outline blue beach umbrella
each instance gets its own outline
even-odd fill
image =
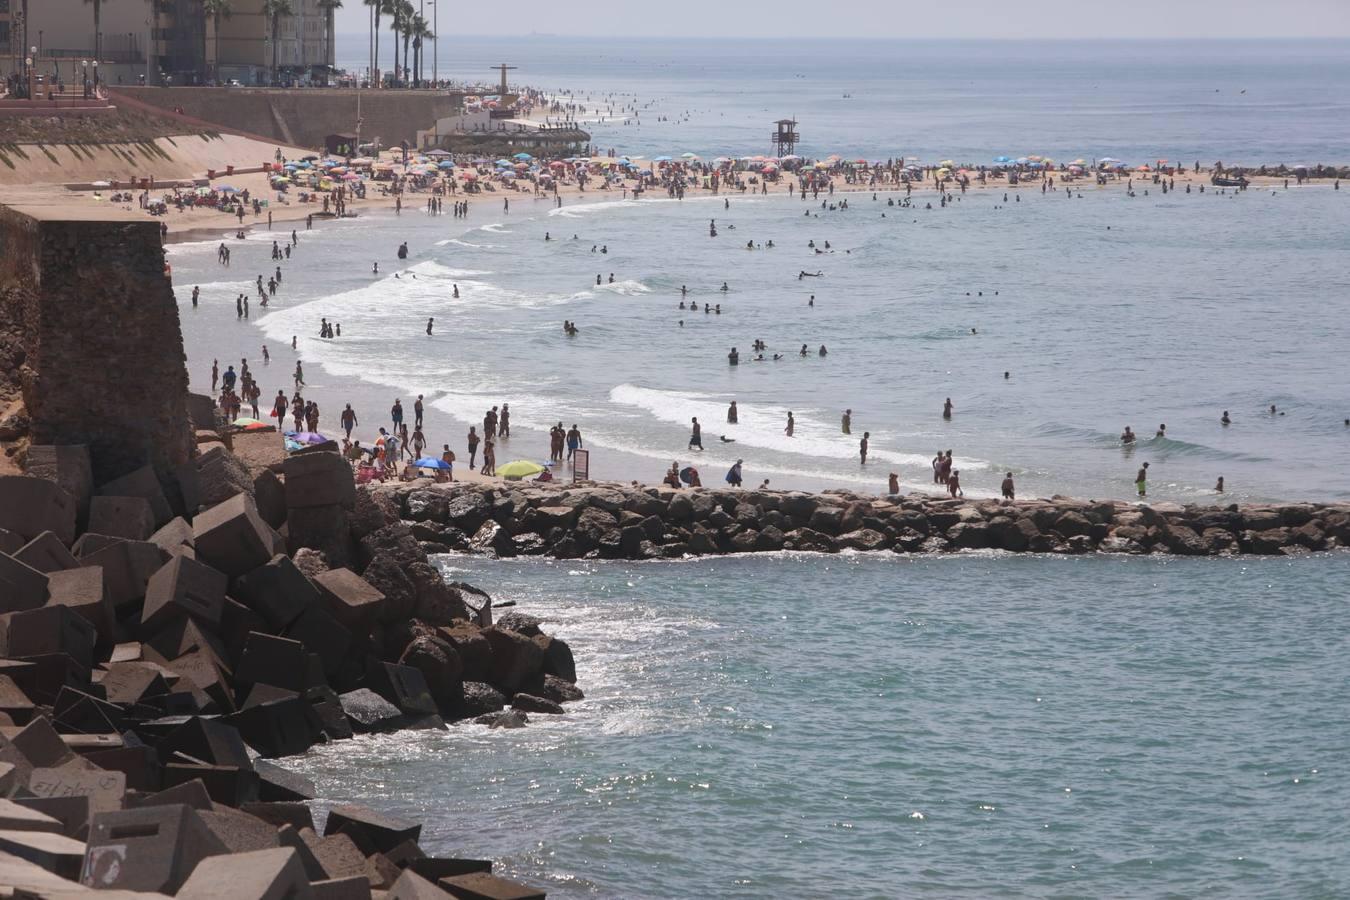
[[[672,161],[672,157],[668,156],[659,156],[654,158],[654,161],[657,162]]]
[[[214,190],[224,193],[237,193],[238,189],[229,185],[217,185]]]
[[[520,160],[530,160],[534,158],[530,154],[523,152],[519,152],[514,155],[513,159]]]
[[[1012,161],[1010,157],[1004,156],[999,156],[994,158],[993,162],[1001,164],[1008,163]]]
[[[415,467],[420,468],[441,469],[445,470],[452,469],[450,464],[438,458],[423,457],[417,460],[414,464]]]

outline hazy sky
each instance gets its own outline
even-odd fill
[[[555,0],[516,0],[508,4],[478,4],[441,0],[439,28],[442,42],[458,35],[525,35],[534,33],[598,36],[697,36],[706,32],[722,37],[764,37],[1057,38],[1195,38],[1350,37],[1350,0],[1086,0],[1080,3],[1046,4],[1008,0],[962,0],[953,4],[908,4],[885,0],[858,0],[838,5],[814,0],[782,0],[770,3],[727,3],[722,0],[686,0],[670,5],[633,3],[572,4]],[[347,33],[366,33],[369,13],[359,0],[344,0],[346,6],[337,13],[337,30]],[[432,19],[431,3],[422,0],[428,20]]]

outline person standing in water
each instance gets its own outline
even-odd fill
[[[792,437],[794,435],[795,427],[795,420],[792,412],[790,410],[787,416],[787,421],[784,432],[788,437]]]
[[[851,409],[846,409],[841,420],[841,430],[843,434],[851,434]]]
[[[704,450],[701,438],[701,427],[696,416],[691,419],[691,434],[687,449],[692,449],[696,446],[700,451]]]
[[[736,401],[732,400],[725,416],[728,424],[738,424],[738,413]]]
[[[1223,493],[1225,490],[1225,484],[1223,476],[1219,476],[1216,483],[1214,490],[1218,493]]]
[[[952,413],[954,408],[949,396],[944,402],[943,413],[942,415],[945,420],[950,420],[952,417]]]
[[[467,437],[467,447],[470,457],[469,467],[471,471],[475,465],[475,459],[480,441],[480,437],[475,430],[475,426],[471,425]]]
[[[860,442],[859,448],[861,463],[862,465],[866,465],[869,446],[870,432],[865,432]]]
[[[1138,471],[1136,477],[1136,485],[1138,496],[1142,498],[1146,496],[1147,469],[1149,468],[1149,462],[1144,462]]]
[[[1009,500],[1015,500],[1015,488],[1014,481],[1011,471],[1005,473],[1005,477],[1002,482],[1001,489],[1003,498]]]

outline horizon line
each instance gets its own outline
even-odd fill
[[[972,42],[999,43],[1222,43],[1239,42],[1264,43],[1283,41],[1350,42],[1350,32],[1342,34],[1301,34],[1246,36],[1173,36],[1169,37],[1092,35],[1064,37],[942,36],[883,36],[847,35],[805,36],[759,36],[741,37],[690,35],[622,34],[580,34],[538,32],[529,34],[499,33],[454,34],[454,40],[485,38],[525,40],[534,39],[655,40],[657,41],[694,40],[707,43],[802,41],[827,41],[967,43]],[[370,31],[335,30],[335,35],[368,37]]]

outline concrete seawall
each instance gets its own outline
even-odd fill
[[[295,90],[239,88],[156,88],[120,87],[111,91],[114,97],[126,96],[174,114],[177,110],[194,119],[217,124],[233,130],[262,136],[279,143],[315,148],[321,147],[328,133],[351,133],[357,128],[357,90],[324,89]],[[396,146],[402,141],[415,142],[417,129],[429,128],[437,118],[449,116],[455,111],[455,100],[448,94],[426,91],[361,91],[362,141],[378,138],[385,147]]]
[[[1350,546],[1350,504],[1301,504],[1210,507],[1054,498],[1013,502],[949,500],[923,496],[877,498],[842,492],[816,494],[626,486],[556,487],[531,484],[504,488],[475,484],[399,485],[376,487],[375,492],[389,495],[426,551],[466,550],[506,556],[545,555],[559,558],[664,559],[743,552],[862,550],[904,552],[938,552],[984,549],[1037,553],[1163,553],[1192,556],[1299,554]]]

